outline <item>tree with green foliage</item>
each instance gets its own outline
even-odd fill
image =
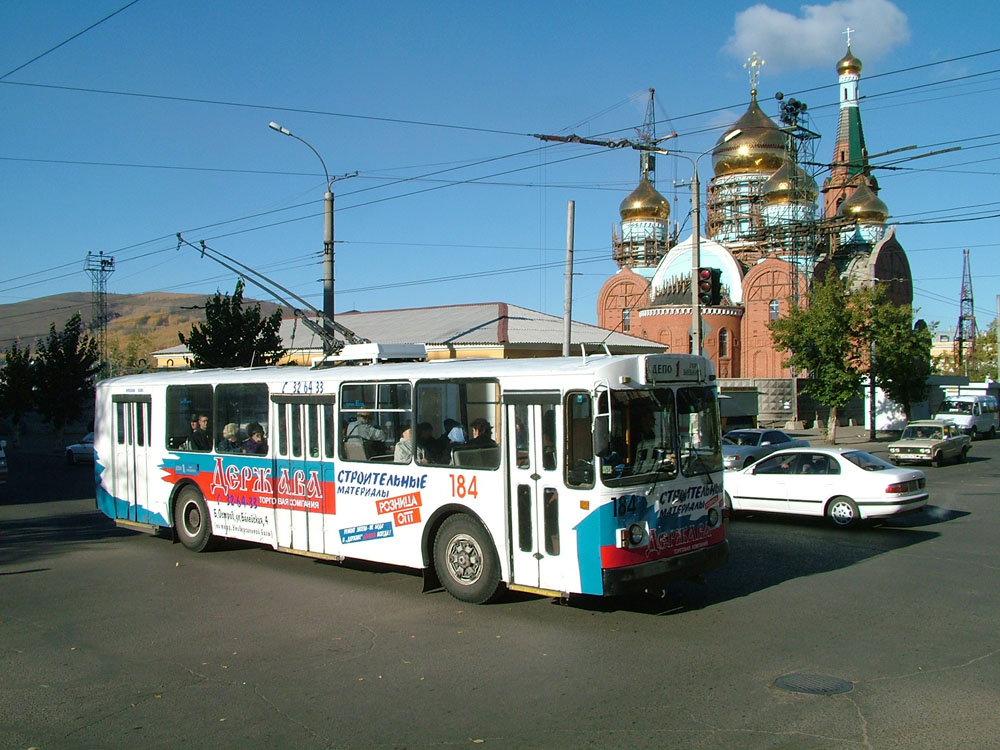
[[[38,342],[36,346],[34,375],[36,384],[35,401],[37,408],[47,422],[53,423],[57,438],[60,442],[64,427],[81,416],[83,404],[94,399],[94,379],[100,368],[97,341],[84,333],[80,314],[76,313],[66,322],[62,331],[57,332],[54,324],[50,324],[50,332],[46,340]]]
[[[120,335],[109,336],[108,358],[111,374],[117,375],[144,372],[151,370],[148,362],[151,357],[152,343],[148,335],[136,331],[125,336]]]
[[[877,287],[871,319],[871,328],[874,338],[874,375],[875,383],[889,399],[902,406],[908,420],[911,415],[912,405],[927,400],[930,388],[928,380],[933,371],[931,354],[932,334],[926,325],[911,326],[913,314],[912,307],[905,305],[896,305],[886,299],[881,287]]]
[[[962,362],[958,362],[953,350],[936,358],[938,369],[942,374],[965,375],[973,382],[982,382],[988,377],[996,380],[1000,380],[997,357],[997,321],[993,320],[985,331],[977,331],[974,347],[968,348]]]
[[[15,447],[19,444],[21,419],[33,409],[34,383],[33,368],[30,349],[21,347],[16,340],[5,353],[4,362],[0,370],[0,416],[10,417],[12,429],[12,442]]]
[[[776,350],[789,353],[784,365],[808,374],[809,378],[802,389],[830,409],[826,439],[835,444],[837,412],[860,394],[867,367],[867,360],[863,348],[859,352],[865,317],[859,310],[845,281],[832,268],[825,280],[815,282],[808,296],[808,304],[804,309],[792,304],[787,315],[774,320],[769,325]]]
[[[198,368],[210,368],[276,364],[285,354],[280,335],[281,309],[276,310],[271,316],[263,318],[259,303],[244,309],[243,294],[244,286],[243,279],[238,279],[233,296],[223,295],[218,290],[214,296],[206,300],[204,324],[194,323],[187,337],[182,333],[178,334],[181,343],[187,346],[193,357],[193,367]]]

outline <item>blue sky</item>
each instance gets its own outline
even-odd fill
[[[851,26],[853,51],[862,61],[862,116],[870,154],[916,144],[918,149],[874,160],[877,164],[961,144],[963,150],[904,162],[875,173],[913,270],[917,315],[950,329],[958,320],[963,248],[970,249],[977,322],[984,329],[996,316],[1000,155],[1000,54],[993,3],[963,2],[946,11],[940,3],[849,0],[816,4],[653,2],[638,5],[592,2],[289,2],[152,0],[124,0],[41,1],[0,4],[0,99],[5,116],[0,120],[0,304],[92,287],[83,265],[88,252],[104,251],[117,261],[109,293],[232,291],[235,275],[176,242],[176,232],[246,263],[320,306],[323,177],[319,160],[305,146],[266,127],[273,119],[310,143],[322,155],[331,175],[360,174],[336,183],[336,307],[339,312],[499,300],[562,315],[567,201],[575,201],[574,319],[594,323],[597,291],[614,269],[609,245],[620,202],[638,183],[638,157],[635,151],[543,143],[530,133],[577,134],[598,138],[633,137],[645,114],[648,88],[656,89],[657,136],[679,133],[668,145],[691,157],[706,151],[745,109],[750,95],[745,60],[754,49],[765,59],[759,86],[762,107],[777,120],[777,90],[806,102],[818,133],[817,160],[831,160],[837,117],[836,62],[845,50],[844,28]],[[686,237],[691,232],[688,161],[659,156],[657,181]],[[702,184],[711,178],[711,156],[700,160]]]

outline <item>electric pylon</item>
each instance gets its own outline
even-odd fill
[[[975,349],[976,325],[974,312],[973,291],[969,258],[969,250],[965,249],[964,254],[962,284],[960,299],[960,315],[956,331],[954,356],[957,368],[968,373],[968,362],[972,359]]]
[[[100,377],[107,377],[109,367],[107,341],[107,328],[108,318],[106,298],[106,285],[107,279],[114,271],[114,259],[110,256],[104,256],[102,251],[96,255],[88,252],[85,264],[85,269],[92,279],[92,319],[90,327],[97,341],[100,358]]]

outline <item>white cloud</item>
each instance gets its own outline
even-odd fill
[[[783,69],[833,65],[843,54],[846,48],[846,37],[843,32],[849,27],[853,30],[851,35],[852,49],[862,61],[878,59],[909,39],[909,29],[906,15],[890,0],[835,0],[825,5],[803,5],[798,16],[774,9],[762,3],[753,6],[737,14],[734,21],[734,32],[722,49],[738,59],[744,60],[755,50],[766,62],[765,71],[778,71]]]

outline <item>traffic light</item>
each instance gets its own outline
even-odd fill
[[[711,305],[719,305],[722,300],[721,273],[721,269],[717,268],[711,268]]]
[[[711,306],[720,304],[721,300],[721,269],[705,267],[700,267],[697,272],[697,292],[699,301],[701,305]]]
[[[698,299],[701,305],[712,305],[712,273],[713,269],[705,267],[699,267],[697,273],[697,291]]]

